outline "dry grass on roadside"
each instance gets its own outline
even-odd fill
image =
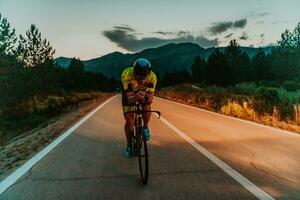
[[[266,114],[260,115],[253,109],[253,105],[251,101],[246,98],[237,95],[235,96],[218,91],[211,93],[201,88],[193,87],[189,84],[182,84],[177,86],[173,87],[164,88],[160,91],[157,92],[157,96],[170,100],[208,110],[222,114],[243,119],[253,121],[262,124],[275,127],[286,130],[295,132],[300,133],[300,126],[296,122],[289,120],[285,121],[281,120],[278,113],[275,108],[273,115]]]
[[[237,102],[233,101],[231,101],[227,104],[221,107],[220,113],[226,115],[232,116],[234,117],[246,119],[250,119],[256,121],[258,120],[258,115],[253,108],[252,109],[250,105],[249,107],[249,102],[245,101],[242,104],[242,105]]]

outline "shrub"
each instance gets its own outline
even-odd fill
[[[48,96],[48,107],[51,108],[61,107],[62,106],[64,102],[64,98],[63,97],[55,96]]]
[[[66,97],[66,104],[69,105],[73,105],[78,103],[79,102],[79,98],[78,100],[77,96],[73,95],[69,95],[67,96]]]
[[[249,95],[254,94],[257,89],[257,87],[255,83],[253,82],[247,82],[243,83],[239,83],[234,86],[233,91],[235,93],[245,95]]]
[[[73,94],[78,98],[79,101],[83,101],[88,100],[92,98],[90,94],[88,93],[77,93]]]
[[[254,97],[253,102],[255,111],[259,113],[261,115],[265,113],[271,114],[272,115],[274,111],[274,106],[276,106],[280,101],[280,99],[278,89],[270,87],[260,86],[258,89],[254,94],[253,99]]]
[[[295,91],[300,88],[298,81],[294,80],[289,80],[285,81],[282,85],[282,87],[288,91]]]
[[[242,105],[237,102],[233,101],[229,101],[227,105],[222,106],[220,112],[223,114],[240,118],[253,119],[255,119],[257,116],[256,112],[251,107],[251,103],[250,103],[246,101],[243,102]]]
[[[295,115],[294,106],[292,102],[287,98],[285,98],[275,107],[277,108],[279,112],[279,116],[281,120],[283,120],[288,119],[293,120],[295,119]]]

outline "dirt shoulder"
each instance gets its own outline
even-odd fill
[[[115,94],[108,93],[100,96],[99,98],[84,102],[77,108],[67,113],[65,113],[57,117],[55,117],[40,125],[34,129],[28,132],[24,133],[16,138],[14,138],[11,142],[4,146],[0,147],[0,181],[2,180],[15,170],[16,168],[24,163],[32,157],[55,139],[62,133],[74,124],[89,112],[108,99]]]

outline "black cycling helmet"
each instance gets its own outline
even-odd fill
[[[134,74],[137,79],[143,79],[147,77],[151,70],[151,64],[147,59],[143,58],[140,58],[136,60],[133,65],[134,69]]]

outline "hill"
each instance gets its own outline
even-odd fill
[[[100,72],[109,77],[113,77],[119,80],[121,72],[124,68],[129,66],[133,63],[136,58],[143,57],[149,59],[152,64],[154,70],[159,76],[163,76],[165,72],[170,71],[181,70],[185,69],[190,71],[195,58],[198,55],[206,58],[212,53],[215,48],[211,48],[205,49],[196,44],[192,43],[181,43],[177,44],[172,43],[156,48],[146,49],[140,52],[132,54],[124,54],[119,52],[115,52],[105,55],[101,57],[89,60],[82,61],[88,71],[96,73]],[[60,66],[66,68],[70,63],[71,58],[61,57],[55,59],[55,62]],[[247,53],[249,57],[253,57],[257,53],[258,48],[245,47],[241,47],[241,50]],[[273,47],[267,47],[263,49],[265,53],[270,53]],[[222,51],[226,48],[224,47],[217,47]]]

